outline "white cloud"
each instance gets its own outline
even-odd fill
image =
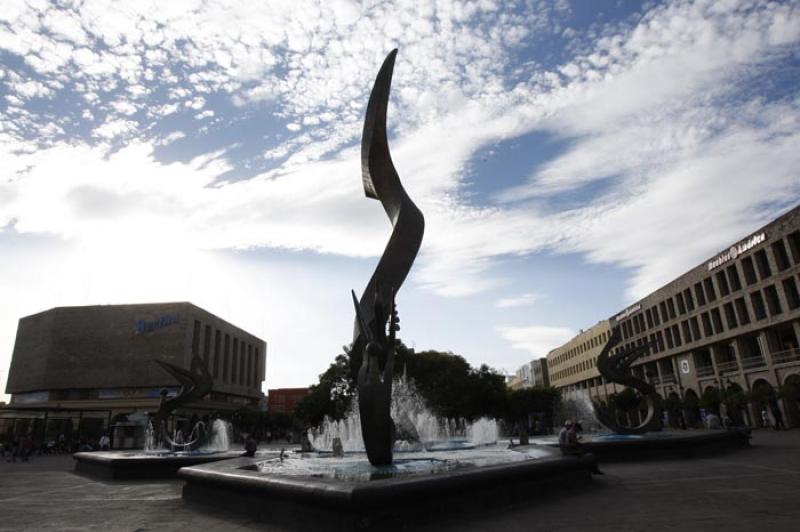
[[[508,341],[509,341],[514,349],[527,351],[534,359],[545,357],[549,351],[563,344],[577,334],[575,331],[567,327],[534,325],[536,326],[512,327],[498,327],[498,332]]]
[[[520,295],[506,298],[502,298],[496,301],[495,306],[499,308],[512,308],[529,306],[536,302],[541,300],[544,296],[538,293],[524,293]]]

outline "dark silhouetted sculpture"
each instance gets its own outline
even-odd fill
[[[153,428],[155,432],[156,441],[160,444],[169,439],[166,429],[166,422],[170,414],[176,409],[187,404],[198,401],[211,392],[213,383],[205,361],[194,354],[189,370],[160,360],[155,360],[162,368],[173,376],[181,386],[176,396],[168,399],[163,392],[161,403],[153,421]]]
[[[654,387],[647,382],[634,376],[630,370],[630,365],[648,350],[651,345],[647,344],[623,350],[611,356],[611,351],[620,341],[620,332],[615,329],[597,359],[597,368],[599,372],[607,381],[624,385],[634,389],[642,395],[647,404],[647,414],[644,420],[638,426],[626,426],[617,422],[616,418],[607,407],[601,407],[596,409],[597,420],[613,431],[620,434],[641,434],[652,431],[660,430],[662,410],[659,397]]]
[[[350,361],[357,370],[357,382],[362,434],[369,461],[374,465],[386,465],[392,463],[392,450],[395,438],[395,428],[390,413],[395,341],[395,332],[399,329],[394,298],[410,270],[421,244],[424,231],[424,217],[404,190],[390,156],[386,129],[387,109],[393,70],[397,50],[393,50],[386,58],[376,78],[367,107],[362,140],[362,178],[366,196],[380,201],[393,226],[392,234],[375,270],[360,299],[352,293],[357,315]]]

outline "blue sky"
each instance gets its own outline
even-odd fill
[[[426,215],[426,234],[420,256],[398,298],[405,342],[416,347],[450,350],[509,372],[645,295],[798,203],[800,196],[800,7],[797,2],[725,1],[625,2],[512,1],[284,2],[142,2],[6,0],[0,6],[0,384],[10,359],[18,318],[52,306],[190,300],[268,341],[267,387],[310,385],[351,337],[350,289],[362,290],[391,231],[380,205],[362,196],[358,147],[368,91],[385,54],[399,47],[389,112],[390,144],[395,164],[409,192]]]

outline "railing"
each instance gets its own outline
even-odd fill
[[[753,357],[746,357],[742,359],[742,365],[743,369],[751,369],[766,366],[766,360],[761,356],[755,356]]]
[[[800,349],[791,349],[771,354],[772,364],[781,364],[800,361]]]
[[[675,376],[671,374],[666,374],[668,375],[663,375],[661,378],[661,383],[664,384],[672,384],[676,382],[676,380]]]
[[[697,376],[700,378],[714,376],[714,366],[700,366],[696,368]]]
[[[735,361],[730,361],[717,364],[717,369],[720,374],[729,373],[738,371],[738,363],[734,360]]]

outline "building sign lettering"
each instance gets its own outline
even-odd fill
[[[153,320],[138,320],[136,323],[136,333],[141,334],[154,331],[170,325],[178,323],[179,319],[178,315],[165,315]]]
[[[629,307],[619,314],[615,316],[615,321],[620,321],[624,319],[641,310],[641,304],[638,303],[630,307]]]
[[[767,239],[764,231],[738,244],[734,245],[727,251],[722,253],[712,260],[708,262],[707,266],[708,272],[731,260],[735,259],[741,254],[751,249],[757,245],[762,243]]]

